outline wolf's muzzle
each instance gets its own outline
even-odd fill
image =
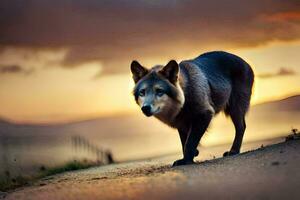
[[[151,108],[151,106],[149,105],[145,105],[147,106],[144,106],[141,108],[143,113],[147,116],[148,116],[148,117],[152,115]]]

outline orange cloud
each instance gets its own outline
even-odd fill
[[[274,73],[270,73],[258,74],[257,77],[264,78],[269,78],[281,76],[287,76],[296,75],[297,73],[292,69],[287,68],[283,67],[282,67],[277,71],[279,72]]]
[[[264,17],[267,21],[274,22],[291,21],[299,22],[300,20],[300,11],[290,11],[286,12],[281,12],[265,16]]]
[[[27,75],[33,72],[35,70],[33,69],[24,69],[22,66],[18,65],[1,65],[0,68],[0,74],[23,74]]]
[[[162,58],[167,59],[171,58],[180,59],[184,56],[196,56],[195,51],[199,52],[211,49],[221,49],[262,45],[272,41],[288,41],[300,39],[300,29],[299,16],[300,6],[297,1],[285,0],[229,0],[225,1],[213,0],[201,0],[179,1],[170,0],[158,1],[147,1],[133,0],[124,2],[123,0],[106,1],[86,0],[69,1],[65,0],[56,1],[48,0],[33,0],[29,3],[21,1],[17,4],[13,1],[0,1],[0,19],[5,19],[0,21],[0,46],[26,47],[35,49],[44,48],[57,49],[61,48],[68,49],[61,66],[69,68],[80,66],[87,62],[98,61],[103,64],[103,73],[118,73],[128,71],[128,65],[132,59],[157,60]]]

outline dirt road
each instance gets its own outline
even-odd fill
[[[150,160],[126,163],[88,169],[74,172],[70,172],[46,178],[37,182],[32,186],[22,188],[8,194],[5,199],[34,200],[39,199],[48,200],[69,200],[74,199],[79,200],[88,199],[92,200],[97,199],[109,200],[114,199],[211,199],[300,199],[300,141],[297,140],[274,145],[235,156],[207,161],[194,165],[171,168],[169,165],[174,158],[169,158],[157,160]]]

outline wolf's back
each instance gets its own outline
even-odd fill
[[[211,98],[213,102],[215,110],[217,112],[224,108],[225,105],[229,105],[233,106],[237,101],[240,105],[240,109],[246,112],[249,106],[254,78],[253,72],[249,64],[241,58],[235,55],[226,52],[220,51],[215,51],[211,52],[205,53],[192,60],[186,61],[197,66],[201,71],[204,75],[208,82]]]
[[[203,54],[192,60],[201,70],[208,78],[213,80],[216,77],[222,77],[231,80],[231,81],[240,80],[244,82],[248,82],[250,86],[252,81],[253,82],[254,77],[253,72],[249,64],[241,58],[233,54],[221,51],[212,51],[214,52],[210,52]]]

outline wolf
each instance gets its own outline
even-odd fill
[[[233,54],[222,51],[215,51],[202,54],[194,59],[184,60],[178,64],[175,60],[170,60],[165,66],[161,65],[157,65],[148,70],[137,61],[133,60],[130,67],[135,85],[133,90],[133,94],[136,102],[141,108],[142,112],[148,117],[153,116],[169,126],[178,130],[182,146],[183,158],[174,162],[173,166],[185,165],[194,163],[194,157],[198,156],[199,152],[197,148],[201,138],[206,131],[213,117],[220,112],[224,112],[226,116],[230,116],[235,128],[235,137],[231,149],[223,154],[223,156],[229,156],[239,154],[244,134],[246,128],[245,117],[249,107],[254,79],[254,74],[249,64],[241,58]]]

